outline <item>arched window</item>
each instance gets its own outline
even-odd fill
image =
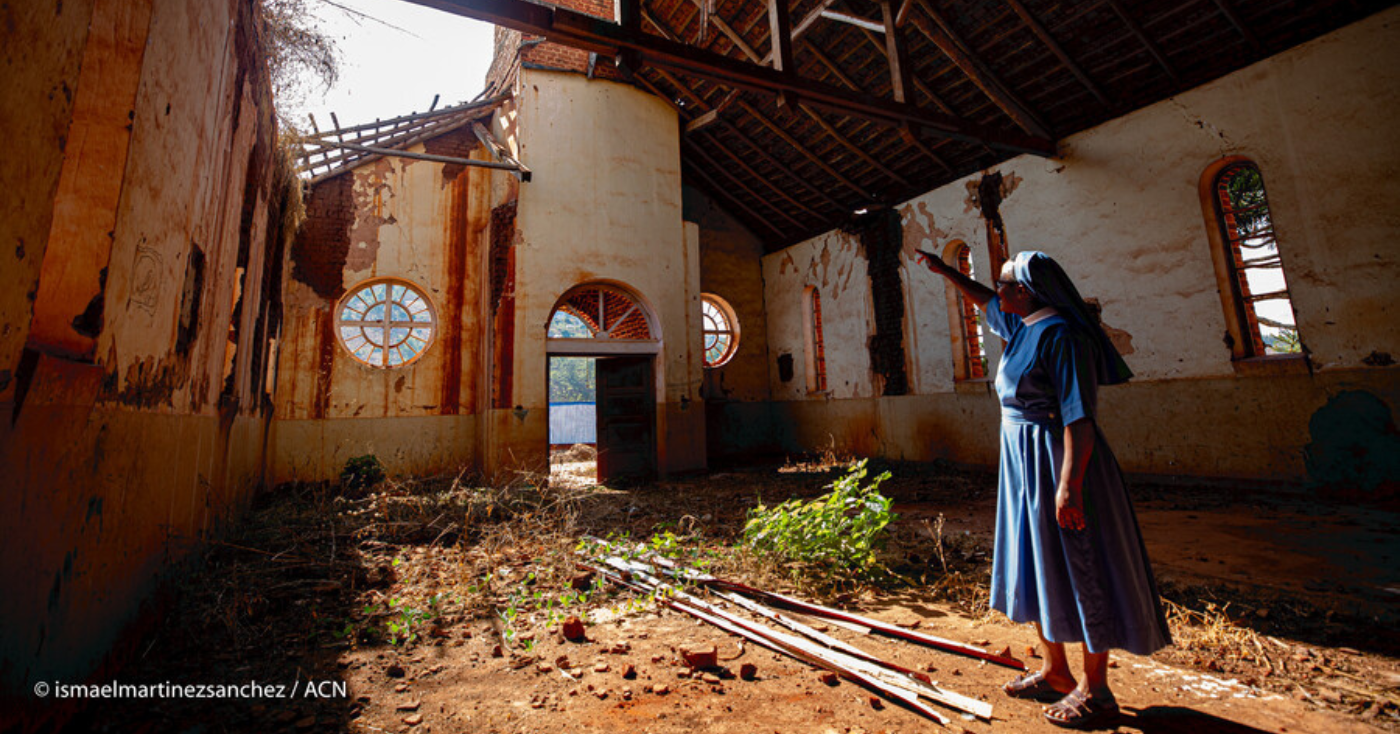
[[[824,344],[821,301],[818,289],[814,286],[808,286],[804,293],[805,300],[804,309],[804,342],[806,358],[806,379],[808,392],[824,392],[827,388],[827,379],[824,352]]]
[[[648,309],[633,295],[620,287],[597,283],[578,286],[566,293],[555,306],[547,327],[550,353],[580,353],[656,351],[660,344]]]
[[[381,279],[364,283],[350,290],[336,308],[336,333],[341,344],[359,361],[371,367],[390,368],[407,365],[417,360],[432,343],[435,333],[435,312],[425,294],[416,286],[405,281]]]
[[[738,322],[730,305],[718,296],[702,293],[702,329],[705,367],[718,367],[730,360],[736,352],[739,336]]]
[[[1303,353],[1302,346],[1261,172],[1257,165],[1247,159],[1235,158],[1211,166],[1210,194],[1219,235],[1216,261],[1223,271],[1226,288],[1221,289],[1231,323],[1232,356],[1241,358]]]
[[[951,297],[956,300],[957,328],[954,332],[954,352],[959,355],[959,363],[955,372],[955,379],[984,379],[987,375],[987,363],[983,328],[976,305],[951,286],[948,290]],[[945,260],[963,274],[970,278],[974,277],[970,246],[960,241],[953,241],[945,251]]]

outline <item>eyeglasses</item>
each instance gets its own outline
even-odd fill
[[[1002,287],[1008,287],[1017,286],[1021,284],[1013,280],[1001,280],[999,279],[994,282],[995,289],[998,290]]]

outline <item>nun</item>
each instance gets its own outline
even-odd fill
[[[1096,420],[1098,387],[1123,383],[1133,375],[1060,265],[1045,253],[1027,250],[1006,263],[992,289],[978,283],[928,253],[918,252],[918,260],[947,280],[982,309],[988,328],[1007,342],[994,381],[1001,408],[999,485],[990,604],[1014,621],[1034,624],[1044,649],[1042,669],[1015,678],[1003,687],[1007,695],[1050,703],[1043,714],[1052,724],[1079,729],[1103,726],[1118,718],[1119,708],[1107,680],[1109,654],[1114,648],[1145,656],[1172,642],[1136,517],[1123,483],[1122,472]],[[1083,643],[1082,673],[1076,678],[1064,649],[1067,643]]]

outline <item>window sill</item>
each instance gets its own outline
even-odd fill
[[[1250,377],[1255,376],[1304,375],[1312,373],[1308,358],[1304,353],[1295,355],[1277,355],[1232,360],[1232,367],[1237,375]]]

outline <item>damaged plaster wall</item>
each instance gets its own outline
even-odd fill
[[[0,307],[3,358],[10,360],[16,338],[23,346],[8,387],[0,387],[0,523],[0,620],[0,690],[27,692],[35,679],[79,681],[119,662],[146,622],[155,593],[199,542],[216,534],[247,501],[260,483],[265,424],[260,340],[275,337],[276,308],[263,286],[280,273],[263,265],[280,257],[279,225],[286,191],[277,166],[270,90],[252,1],[229,0],[192,6],[183,2],[98,0],[45,6],[46,20],[19,13],[25,23],[6,32],[7,94],[40,83],[50,92],[25,98],[49,103],[4,105],[5,137],[26,142],[20,206],[2,218],[24,240],[23,268],[4,267],[6,292],[29,294],[35,314]],[[238,342],[229,343],[230,324],[237,324]]]
[[[373,453],[394,473],[437,474],[474,465],[482,357],[489,319],[480,307],[487,278],[488,228],[494,179],[507,176],[492,169],[398,158],[379,158],[315,185],[308,201],[308,216],[289,255],[292,277],[286,282],[286,326],[282,349],[270,481],[336,479],[349,458]],[[420,358],[410,364],[387,369],[369,366],[355,359],[336,338],[331,325],[332,313],[341,296],[372,279],[388,277],[410,282],[427,295],[436,316],[436,334]],[[411,152],[489,159],[468,125],[413,147]]]
[[[1133,383],[1101,392],[1101,421],[1126,470],[1222,476],[1302,478],[1311,416],[1342,388],[1360,388],[1400,406],[1395,367],[1383,366],[1400,342],[1397,245],[1400,217],[1392,203],[1400,194],[1393,135],[1383,121],[1400,112],[1400,53],[1392,39],[1400,12],[1393,9],[1191,91],[1066,139],[1060,159],[1020,157],[985,173],[1001,173],[999,212],[1011,254],[1028,249],[1046,249],[1064,265],[1084,295],[1101,303],[1103,320],[1137,375]],[[870,285],[859,278],[822,292],[830,395],[807,395],[801,380],[779,381],[775,356],[802,351],[801,289],[832,282],[830,274],[864,270],[863,256],[844,233],[833,232],[764,258],[773,393],[794,427],[787,439],[808,450],[847,435],[850,449],[911,458],[947,457],[970,462],[996,461],[995,398],[954,384],[944,281],[912,261],[914,247],[940,254],[955,238],[971,245],[979,282],[990,282],[980,173],[903,203],[906,276],[914,315],[912,334],[917,397],[871,401],[865,345],[868,319],[861,304]],[[1232,363],[1198,186],[1205,167],[1229,154],[1253,159],[1263,172],[1301,333],[1312,363],[1284,360],[1261,366]]]
[[[570,287],[587,282],[606,282],[630,288],[653,314],[663,343],[655,362],[659,470],[663,473],[704,466],[704,414],[689,404],[698,401],[701,378],[699,230],[683,226],[679,144],[674,111],[661,100],[629,86],[568,73],[525,68],[521,73],[517,143],[521,160],[535,171],[533,182],[521,185],[516,240],[515,331],[512,392],[504,407],[491,411],[487,468],[497,475],[515,468],[540,469],[547,456],[547,413],[546,328],[554,304]]]

